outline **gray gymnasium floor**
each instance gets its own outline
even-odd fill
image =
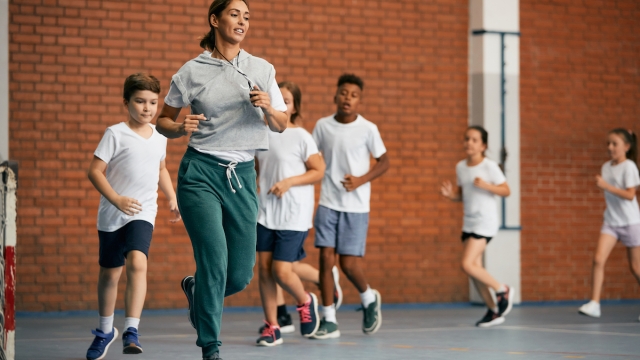
[[[578,315],[575,306],[516,306],[503,325],[488,329],[476,329],[472,323],[483,315],[482,307],[464,306],[439,308],[431,306],[416,309],[392,307],[383,308],[383,324],[379,332],[372,336],[365,336],[360,329],[361,313],[353,311],[353,307],[338,312],[342,335],[340,339],[320,341],[302,338],[298,333],[284,336],[284,345],[272,348],[254,347],[262,317],[260,312],[229,312],[224,315],[221,355],[225,360],[248,359],[308,360],[349,359],[489,359],[640,359],[640,303],[603,305],[603,317],[597,320]],[[97,325],[96,315],[84,312],[79,314],[40,315],[23,313],[17,318],[16,359],[84,359],[85,352],[92,339],[90,330]],[[155,359],[201,359],[199,348],[195,346],[196,335],[186,319],[186,311],[149,311],[144,314],[140,330],[144,353],[140,355],[121,355],[121,342],[114,342],[105,359]],[[121,313],[116,315],[116,327],[122,327],[123,317]]]

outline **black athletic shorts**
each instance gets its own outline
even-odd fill
[[[116,231],[110,232],[98,231],[99,239],[99,265],[104,268],[116,268],[124,265],[126,256],[130,251],[135,250],[141,251],[148,257],[151,240],[152,239],[153,225],[147,221],[141,220],[135,220],[128,223]]]
[[[260,224],[257,224],[257,243],[256,250],[259,252],[272,252],[272,259],[277,261],[294,262],[304,259],[306,256],[303,246],[309,232],[307,231],[271,230]]]
[[[491,241],[492,237],[488,237],[480,235],[473,233],[462,232],[461,239],[463,242],[470,238],[479,239],[486,239],[487,243],[487,244]]]

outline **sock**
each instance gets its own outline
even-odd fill
[[[367,308],[371,303],[375,302],[375,295],[369,286],[367,286],[367,290],[365,292],[361,293],[360,294],[361,301],[364,307]]]
[[[136,329],[137,331],[140,321],[140,319],[139,318],[127,317],[125,319],[124,327],[124,331],[125,331],[130,327],[132,327]]]
[[[102,332],[106,334],[110,334],[113,330],[114,314],[111,315],[106,317],[100,316],[100,324],[99,328]]]
[[[288,310],[287,312],[286,304],[282,304],[284,305],[279,305],[277,308],[277,317],[279,318],[288,315]]]
[[[505,293],[507,290],[507,288],[503,283],[500,288],[495,292],[498,293]]]
[[[337,324],[336,313],[335,304],[333,304],[329,306],[323,306],[323,314],[325,321],[331,322]]]
[[[495,307],[491,309],[495,314],[498,314],[499,311],[498,306],[495,306]]]

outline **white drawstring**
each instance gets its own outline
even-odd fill
[[[220,163],[217,165],[221,166],[226,167],[226,174],[228,179],[229,185],[233,193],[236,193],[236,190],[233,188],[231,178],[231,174],[233,173],[240,189],[242,188],[242,186],[236,173],[235,168],[238,164],[238,162],[234,161],[233,161],[228,164],[224,164]]]

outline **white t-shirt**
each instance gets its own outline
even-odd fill
[[[276,230],[306,231],[312,228],[312,221],[314,206],[314,185],[292,186],[280,199],[272,194],[267,194],[270,188],[278,182],[287,178],[304,174],[307,170],[305,163],[312,155],[319,153],[317,146],[311,135],[304,128],[288,128],[282,133],[269,132],[269,139],[270,147],[268,151],[259,151],[256,156],[259,162],[259,187],[260,185],[258,223],[269,229]]]
[[[166,158],[167,138],[158,133],[154,125],[150,125],[153,129],[152,137],[146,139],[136,133],[124,122],[108,127],[94,154],[95,156],[107,163],[106,178],[111,186],[119,195],[134,198],[141,203],[142,211],[132,216],[127,215],[119,210],[101,195],[98,213],[97,227],[99,231],[111,232],[115,231],[133,220],[144,220],[154,225],[157,212],[157,204],[160,162]]]
[[[231,161],[241,162],[252,161],[257,151],[253,150],[248,151],[244,150],[218,151],[208,151],[196,148],[197,151],[207,154],[212,155],[224,160]],[[267,90],[271,101],[271,105],[276,111],[287,112],[287,107],[282,96],[282,94],[278,86],[277,81],[274,81],[270,89]],[[189,105],[184,102],[182,94],[178,87],[172,82],[168,93],[164,100],[165,104],[175,108],[182,108]],[[211,55],[210,51],[204,51],[205,54]]]
[[[457,183],[462,189],[462,197],[464,209],[463,232],[472,233],[483,236],[492,237],[496,235],[499,229],[498,208],[498,196],[486,190],[480,189],[474,185],[475,178],[479,178],[493,185],[500,185],[506,182],[506,178],[497,163],[485,157],[482,162],[474,166],[467,166],[467,160],[462,160],[456,165]]]
[[[324,157],[326,164],[326,169],[322,184],[319,205],[341,212],[366,213],[370,212],[370,201],[371,187],[370,183],[364,184],[352,192],[347,192],[342,183],[345,175],[363,176],[370,171],[370,157],[379,158],[387,152],[376,125],[359,115],[354,122],[344,124],[336,121],[335,114],[318,120],[313,131],[313,137]]]
[[[621,198],[609,192],[605,191],[606,209],[604,215],[604,222],[609,225],[618,227],[632,225],[640,223],[640,210],[636,196],[632,201]],[[629,188],[640,186],[640,176],[637,165],[631,160],[628,159],[614,166],[608,161],[602,165],[601,175],[604,180],[611,185],[625,190]]]

